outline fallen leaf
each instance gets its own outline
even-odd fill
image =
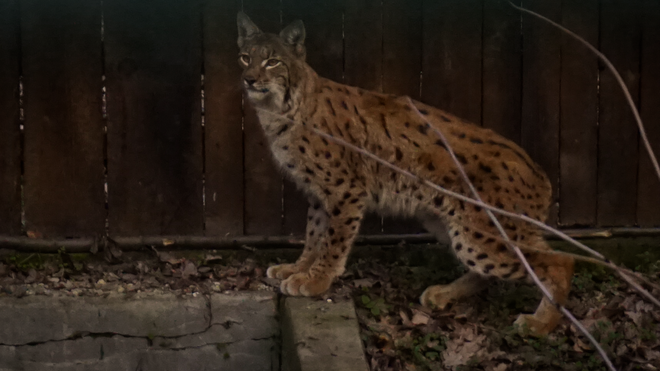
[[[199,274],[198,273],[197,268],[193,262],[188,260],[185,264],[181,272],[182,277],[183,279],[187,279],[191,276],[195,276]]]
[[[159,252],[158,255],[159,260],[162,262],[168,263],[172,265],[173,266],[180,264],[183,260],[184,259],[177,259],[175,258],[170,254],[166,252]]]
[[[206,255],[204,261],[206,263],[213,262],[217,262],[223,259],[223,257],[219,255]]]
[[[375,284],[375,280],[371,278],[364,278],[360,279],[357,279],[353,281],[353,285],[358,288],[363,288],[361,287],[367,288],[371,288]]]
[[[41,233],[37,231],[32,231],[28,230],[26,233],[28,238],[33,239],[39,239],[43,237],[42,233]]]
[[[25,283],[32,283],[36,281],[38,277],[38,275],[35,269],[34,268],[30,268],[28,273],[28,277],[25,279]]]
[[[458,329],[450,335],[450,339],[446,344],[446,350],[442,353],[443,363],[444,366],[455,367],[465,365],[469,362],[479,361],[477,362],[488,361],[507,354],[501,350],[489,351],[489,342],[487,337],[483,334],[477,333],[476,329],[470,326],[465,326]]]
[[[652,350],[649,349],[644,352],[644,354],[645,358],[650,361],[655,361],[660,360],[660,351]]]
[[[626,311],[624,312],[635,324],[636,325],[641,327],[643,325],[642,323],[643,313],[630,311]]]
[[[413,317],[411,321],[414,325],[425,325],[429,323],[430,318],[427,314],[420,311],[415,310],[414,313]]]
[[[414,325],[411,321],[409,316],[408,315],[404,310],[400,310],[399,314],[402,320],[402,322],[403,326],[410,327],[414,327]]]

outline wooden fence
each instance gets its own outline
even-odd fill
[[[306,200],[274,167],[253,111],[242,105],[236,42],[236,13],[242,8],[263,30],[275,32],[294,19],[303,19],[307,30],[308,63],[325,77],[370,89],[411,96],[494,129],[519,143],[545,168],[553,183],[559,205],[550,219],[563,226],[660,226],[660,187],[640,142],[632,115],[611,74],[580,44],[540,21],[520,14],[501,0],[69,0],[1,0],[0,5],[0,234],[52,237],[88,236],[191,235],[204,236],[301,234],[304,228]],[[660,147],[660,4],[653,0],[528,0],[523,5],[560,22],[600,48],[620,70],[640,108],[656,150]],[[403,233],[420,229],[409,222],[371,217],[364,225],[365,233]]]

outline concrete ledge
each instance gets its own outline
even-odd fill
[[[282,371],[368,371],[369,368],[365,358],[354,307],[352,301],[345,301],[336,303],[303,298],[288,297],[284,299],[281,306],[282,320]]]
[[[140,370],[144,371],[195,370],[241,370],[268,371],[279,370],[279,324],[277,320],[277,294],[270,292],[240,292],[228,294],[213,294],[208,298],[201,296],[176,297],[171,294],[149,295],[112,295],[106,298],[92,297],[56,297],[36,296],[20,298],[0,297],[0,370],[77,370]]]
[[[197,347],[174,350],[151,347],[147,339],[116,337],[98,338],[87,337],[79,339],[57,342],[50,342],[33,346],[0,347],[0,370],[47,371],[78,371],[105,370],[109,371],[128,370],[154,371],[205,370],[242,370],[267,371],[278,370],[279,360],[277,349],[278,345],[276,339],[269,339],[257,341],[245,341],[227,344],[210,344]]]
[[[113,294],[106,297],[28,296],[22,298],[0,297],[0,371],[18,370],[33,371],[104,371],[127,370],[156,371],[195,370],[203,371],[220,370],[279,371],[281,366],[284,371],[368,371],[353,303],[349,301],[335,303],[303,298],[283,298],[278,312],[278,295],[272,292],[233,292],[226,294],[176,296],[172,294]]]
[[[173,294],[168,293],[159,295],[139,294],[129,297],[124,294],[112,294],[107,297],[29,296],[22,298],[5,297],[0,299],[0,321],[3,325],[0,331],[0,344],[9,345],[17,345],[56,340],[63,340],[80,333],[115,333],[130,336],[177,336],[204,331],[210,326],[211,316],[205,297],[178,298]]]

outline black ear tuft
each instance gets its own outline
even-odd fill
[[[304,44],[305,36],[305,30],[303,22],[298,19],[290,24],[285,28],[281,31],[279,35],[282,40],[288,44],[294,46],[301,46]]]
[[[259,29],[250,19],[245,13],[239,12],[237,16],[238,34],[238,46],[241,47],[244,45],[246,39],[261,33]]]

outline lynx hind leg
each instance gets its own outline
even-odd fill
[[[448,285],[436,285],[428,287],[423,293],[420,298],[420,303],[428,308],[444,310],[448,304],[452,303],[462,298],[470,296],[479,292],[486,286],[484,284],[488,279],[475,271],[470,271]],[[442,243],[449,243],[455,250],[456,244],[460,244],[459,239],[455,237],[450,237],[449,232],[445,224],[439,218],[431,217],[425,217],[422,221],[424,228],[435,236],[438,241]]]
[[[452,303],[461,299],[475,294],[483,290],[487,279],[481,275],[475,272],[470,271],[465,274],[451,283],[446,285],[436,285],[428,287],[422,294],[420,298],[420,302],[423,306],[434,309],[444,310],[448,304]]]
[[[537,253],[535,254],[530,254],[529,260],[530,264],[542,283],[548,290],[557,304],[564,305],[567,300],[569,295],[574,268],[574,259],[565,256],[541,254]],[[547,335],[554,330],[561,320],[562,314],[548,299],[544,297],[538,307],[534,314],[521,314],[514,323],[522,334],[527,334],[538,337]],[[543,240],[544,248],[549,248]]]
[[[269,267],[266,274],[270,278],[285,279],[294,274],[308,271],[318,256],[328,227],[328,220],[329,216],[319,202],[314,199],[310,199],[307,217],[305,246],[301,255],[295,263],[291,264],[282,264]]]

